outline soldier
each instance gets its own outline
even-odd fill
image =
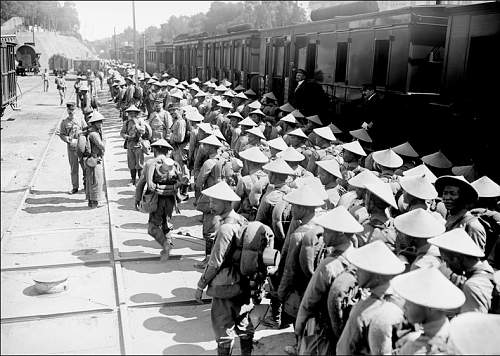
[[[210,124],[203,122],[201,122],[197,125],[198,127],[197,133],[195,139],[195,143],[193,155],[194,159],[193,168],[193,175],[196,181],[199,172],[204,162],[208,157],[207,151],[201,149],[200,141],[208,137],[213,134],[214,134],[214,130]],[[195,195],[196,199],[198,197]]]
[[[403,163],[403,159],[393,151],[389,147],[389,149],[373,152],[372,156],[375,163],[374,165],[375,170],[380,172],[379,178],[386,183],[390,184],[394,194],[397,194],[401,188],[398,182],[394,173],[395,169],[401,167]]]
[[[435,246],[429,244],[427,240],[440,235],[445,232],[444,220],[438,215],[433,214],[421,208],[418,208],[398,216],[394,220],[394,225],[398,233],[396,240],[396,250],[398,255],[403,255],[411,263],[410,270],[432,267],[438,268],[441,263],[441,259],[439,249]],[[407,243],[403,252],[401,245],[401,239]]]
[[[238,122],[244,120],[242,116],[236,111],[232,113],[228,113],[227,117],[229,120],[229,125],[221,129],[222,132],[227,142],[229,142],[231,149],[234,149],[234,145],[235,145],[237,140],[241,133],[241,128],[238,127]]]
[[[125,139],[125,145],[127,149],[127,162],[131,177],[131,184],[136,185],[136,176],[140,177],[141,175],[144,164],[144,153],[141,148],[140,141],[142,136],[146,131],[146,126],[142,119],[137,117],[140,111],[135,105],[133,105],[124,111],[126,112],[128,119],[124,122],[120,132],[120,136]]]
[[[448,175],[452,173],[451,168],[453,165],[451,161],[439,150],[438,151],[428,155],[421,157],[422,160],[437,177],[444,175]]]
[[[270,116],[274,117],[276,116],[279,109],[278,108],[278,101],[274,94],[271,92],[264,94],[262,100],[262,106],[263,104],[262,110],[266,116]]]
[[[171,134],[169,140],[173,148],[173,153],[172,158],[183,168],[188,157],[184,155],[184,148],[189,141],[189,136],[187,130],[187,125],[186,120],[184,117],[185,111],[170,107],[173,119],[173,123],[171,127]]]
[[[79,88],[82,82],[81,81],[81,76],[79,76],[77,75],[74,85],[75,94],[76,100],[76,107],[80,107],[80,103]],[[110,86],[110,91],[112,98],[114,95],[112,94],[114,94],[111,89],[113,84],[111,81]]]
[[[299,353],[334,354],[336,345],[341,333],[342,325],[335,325],[331,323],[328,302],[329,291],[337,276],[351,267],[345,256],[346,252],[353,249],[353,234],[364,230],[361,226],[344,207],[337,207],[320,217],[316,218],[316,223],[324,228],[323,239],[325,247],[333,248],[333,252],[327,256],[321,261],[310,280],[300,304],[295,325],[295,333],[299,341]],[[318,341],[313,350],[309,350],[301,346],[301,339],[310,335]],[[334,321],[341,322],[336,316],[346,312],[341,306],[341,301],[337,300],[335,305],[339,306],[335,312]],[[344,288],[348,290],[347,284]]]
[[[278,112],[277,118],[280,119],[288,114],[292,113],[295,109],[288,101],[287,103],[286,103],[279,107],[280,112]]]
[[[431,354],[444,354],[448,350],[446,345],[449,335],[449,322],[447,316],[447,312],[461,307],[465,301],[465,297],[461,290],[456,287],[442,275],[437,268],[424,268],[397,276],[393,279],[392,284],[395,292],[405,299],[404,313],[410,323],[416,325],[417,323],[422,326],[422,330],[411,333],[404,337],[405,341],[397,353],[402,355]]]
[[[242,248],[242,235],[241,231],[247,223],[244,218],[235,212],[232,208],[232,203],[239,201],[238,197],[224,181],[205,190],[203,194],[210,198],[210,204],[215,214],[220,215],[220,226],[217,230],[215,244],[207,266],[199,280],[195,297],[200,304],[203,291],[208,285],[207,294],[212,296],[212,307],[211,311],[212,327],[216,338],[218,355],[231,355],[235,334],[240,337],[241,355],[251,355],[253,344],[254,328],[250,318],[251,304],[249,289],[240,271],[240,261],[232,251]]]
[[[283,140],[281,136],[278,136],[277,138],[266,141],[269,148],[269,156],[270,160],[272,160],[276,159],[276,155],[280,152],[281,152],[287,149],[288,147],[284,140]]]
[[[328,160],[335,158],[335,155],[332,146],[333,142],[336,141],[336,138],[330,128],[331,127],[326,126],[321,128],[316,128],[312,131],[315,135],[315,140],[316,146],[310,148],[311,152],[309,155],[307,166],[307,170],[316,175],[317,171],[316,161]]]
[[[223,100],[218,96],[213,96],[211,99],[210,109],[205,116],[205,122],[209,123],[210,124],[216,124],[216,119],[220,112],[220,107],[217,105]]]
[[[240,115],[245,106],[245,103],[249,100],[247,96],[242,92],[241,92],[237,94],[236,94],[233,99],[233,103],[232,101],[234,111],[240,113]]]
[[[441,266],[441,270],[447,278],[451,279],[464,292],[466,299],[465,303],[460,309],[460,313],[471,312],[469,311],[488,313],[491,306],[492,295],[494,286],[492,282],[493,276],[493,270],[487,261],[482,261],[479,259],[484,257],[484,253],[471,238],[462,228],[456,228],[447,232],[440,236],[429,239],[429,243],[438,247],[442,258],[445,261],[447,266]],[[459,278],[455,278],[457,274]]]
[[[215,123],[220,129],[222,133],[226,132],[229,126],[230,120],[228,117],[229,112],[232,108],[231,104],[228,101],[224,100],[218,104],[219,108],[219,111],[215,119]]]
[[[203,164],[197,177],[196,176],[195,188],[199,193],[204,189],[208,189],[222,180],[222,161],[218,155],[218,149],[223,146],[222,144],[216,136],[213,134],[199,142],[204,145],[199,151],[205,150],[208,156],[208,159],[204,160]],[[213,243],[215,236],[215,215],[210,208],[208,196],[200,195],[195,207],[203,213],[203,224],[202,231],[206,246],[205,247],[205,259],[200,263],[195,265],[196,268],[204,269],[208,263],[212,249]]]
[[[316,176],[320,179],[321,183],[323,184],[328,196],[327,207],[329,209],[336,207],[339,201],[341,196],[346,192],[344,188],[337,183],[337,178],[341,179],[342,175],[340,171],[340,167],[338,163],[335,159],[316,161],[318,168]]]
[[[442,198],[448,212],[446,219],[446,230],[449,231],[459,227],[464,229],[471,237],[474,242],[484,251],[486,240],[486,233],[484,228],[477,218],[468,211],[468,205],[475,203],[478,199],[478,194],[474,187],[461,176],[442,176],[437,179],[435,184],[437,192]]]
[[[63,105],[64,97],[65,99],[66,83],[62,73],[59,73],[58,77],[55,80],[56,87],[58,91],[60,98],[60,105]]]
[[[61,122],[58,134],[62,141],[67,144],[67,151],[71,174],[72,189],[69,194],[74,194],[78,192],[79,188],[79,164],[81,167],[83,172],[85,172],[85,168],[82,159],[78,157],[77,148],[78,137],[87,126],[87,124],[82,117],[77,117],[74,115],[76,103],[72,102],[66,103],[67,109],[68,117]]]
[[[265,140],[265,137],[259,127],[253,127],[253,128],[246,130],[247,138],[248,136],[248,141],[245,145],[241,144],[242,145],[235,144],[235,153],[239,154],[243,151],[248,149],[252,147],[256,147],[260,149],[261,145],[261,140]],[[244,142],[243,139],[240,143]]]
[[[292,188],[295,187],[294,182],[295,178],[303,177],[312,176],[312,173],[307,171],[304,167],[299,164],[305,160],[305,156],[292,147],[288,147],[288,148],[278,154],[277,153],[277,157],[284,159],[288,163],[295,173],[293,177],[291,176],[287,182]]]
[[[324,126],[321,120],[318,115],[313,115],[311,116],[306,116],[305,119],[307,120],[304,129],[305,134],[308,135],[308,139],[312,142],[315,143],[315,133],[313,133],[314,128],[319,128],[323,126]]]
[[[281,130],[280,129],[280,133],[284,139],[286,135],[292,131],[296,129],[299,123],[294,115],[290,113],[280,118],[279,123]]]
[[[361,158],[366,156],[366,153],[358,141],[351,141],[353,142],[346,143],[342,145],[342,158],[339,163],[341,164],[341,171],[345,180],[349,180],[355,175],[361,172],[363,169],[360,165]]]
[[[257,147],[253,147],[239,153],[240,159],[243,159],[243,171],[247,173],[239,180],[235,191],[241,200],[235,203],[232,208],[249,221],[254,221],[259,207],[261,195],[269,183],[267,174],[262,170],[262,166],[269,161],[262,151]]]
[[[391,189],[388,183],[383,182],[378,178],[373,182],[365,183],[366,192],[365,199],[365,204],[368,214],[370,215],[368,220],[363,223],[364,229],[363,233],[359,235],[361,239],[360,244],[363,245],[378,240],[380,240],[387,244],[387,245],[393,252],[396,247],[396,239],[397,233],[393,224],[393,219],[387,214],[387,208],[392,207],[398,209]]]
[[[438,194],[431,181],[424,173],[423,175],[402,177],[399,179],[399,183],[402,188],[403,192],[398,200],[398,208],[402,213],[421,208],[425,210],[430,209],[426,201],[429,200],[433,200],[437,198]]]
[[[86,107],[87,108],[91,108],[91,98],[89,92],[89,88],[87,84],[87,82],[83,81],[85,82],[82,82],[79,88],[79,93],[80,107],[82,111],[82,114]]]
[[[397,297],[390,286],[392,278],[404,271],[405,266],[388,248],[382,241],[375,241],[359,248],[350,250],[346,255],[347,260],[358,268],[357,276],[359,288],[370,288],[371,294],[367,298],[359,301],[352,309],[345,327],[336,346],[336,354],[391,354],[394,341],[393,337],[404,320],[402,307],[404,301]]]
[[[192,170],[194,169],[194,165],[198,144],[199,132],[200,130],[199,125],[204,119],[202,115],[199,112],[195,111],[186,115],[186,116],[189,121],[189,125],[191,128],[189,138],[189,147],[187,160],[189,169]],[[197,177],[194,175],[195,179]],[[206,138],[202,137],[201,139]]]
[[[365,198],[366,184],[372,182],[377,182],[378,178],[372,171],[364,170],[364,171],[355,176],[348,181],[349,190],[341,196],[337,205],[338,206],[343,206],[356,218],[358,222],[363,223],[370,217],[365,206]]]
[[[233,141],[231,141],[231,147],[234,151],[236,155],[247,145],[249,137],[248,138],[247,130],[257,126],[257,124],[252,120],[248,117],[246,117],[246,118],[238,122],[239,128],[240,126],[241,131],[237,138],[236,139],[233,145]]]
[[[319,228],[313,224],[312,220],[315,214],[315,209],[324,205],[324,202],[310,185],[304,185],[299,188],[292,191],[283,197],[283,200],[291,204],[292,217],[292,221],[282,249],[282,255],[278,272],[281,277],[278,290],[278,298],[283,304],[283,308],[281,321],[283,326],[287,324],[287,319],[293,320],[297,317],[297,313],[301,299],[311,275],[313,271],[304,271],[299,264],[299,257],[302,241],[306,233],[312,231],[318,231]]]
[[[202,91],[199,91],[195,96],[195,100],[199,100],[196,102],[196,106],[198,109],[199,113],[205,117],[205,116],[208,112],[210,107],[209,99],[207,98],[207,94]]]
[[[151,128],[152,132],[151,143],[153,143],[159,139],[169,139],[170,134],[170,130],[173,124],[173,120],[171,116],[167,111],[163,110],[162,105],[163,104],[161,99],[156,99],[154,106],[154,111],[150,113],[147,121]]]
[[[306,147],[306,142],[308,141],[308,137],[306,136],[304,132],[301,128],[298,128],[292,131],[291,131],[283,136],[283,138],[287,144],[288,145],[296,149],[301,153],[304,153],[302,152]],[[303,164],[307,165],[307,161]]]
[[[99,201],[104,200],[104,170],[102,165],[105,149],[105,145],[102,134],[102,125],[104,118],[98,111],[93,112],[92,116],[88,122],[90,126],[87,133],[90,147],[89,157],[85,158],[85,185],[86,197],[88,201],[88,206],[93,209],[98,207]]]

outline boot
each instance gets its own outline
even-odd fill
[[[138,169],[137,172],[137,178],[140,178],[142,174],[142,169]]]
[[[164,262],[168,261],[170,253],[170,251],[172,247],[170,244],[170,242],[166,240],[163,245],[163,248],[160,254],[160,261]]]
[[[130,170],[131,178],[131,182],[134,186],[136,183],[136,172],[138,172],[134,169],[132,169]]]
[[[250,356],[252,352],[253,348],[253,338],[245,337],[240,337],[240,344],[241,352],[241,356]]]
[[[218,343],[217,348],[217,352],[218,356],[230,356],[232,352],[232,347],[231,343]]]
[[[281,324],[281,304],[279,300],[275,297],[274,296],[270,298],[271,314],[264,319],[263,324],[273,329],[279,329]]]

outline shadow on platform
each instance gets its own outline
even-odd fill
[[[62,206],[44,205],[46,206],[28,207],[27,207],[22,210],[28,213],[33,214],[52,213],[68,211],[77,211],[90,210],[90,209],[87,205],[83,206],[71,207],[66,206]],[[101,207],[102,208],[105,206]]]

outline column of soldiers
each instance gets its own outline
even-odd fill
[[[110,92],[124,120],[121,136],[125,139],[132,184],[137,184],[136,203],[137,208],[148,191],[159,193],[158,210],[150,214],[148,231],[163,247],[162,256],[167,256],[172,245],[170,216],[180,201],[186,199],[188,188],[194,190],[195,207],[202,213],[205,258],[195,266],[203,271],[194,297],[201,302],[204,289],[212,298],[212,323],[220,355],[231,355],[234,338],[239,335],[242,355],[252,353],[254,329],[249,314],[255,303],[240,263],[245,240],[252,222],[259,222],[272,236],[272,247],[281,252],[281,259],[267,268],[265,286],[271,307],[263,324],[276,329],[293,325],[297,341],[283,350],[290,354],[379,354],[496,353],[500,351],[498,337],[483,342],[482,327],[467,330],[468,343],[460,341],[469,320],[482,320],[500,336],[500,321],[487,314],[499,314],[500,222],[500,186],[487,176],[468,181],[468,167],[454,167],[441,151],[422,156],[407,142],[395,147],[375,151],[367,126],[344,133],[334,124],[324,125],[318,115],[305,117],[289,103],[279,106],[273,93],[265,93],[260,101],[255,91],[214,79],[202,83],[198,78],[181,82],[167,74],[140,73],[137,86],[132,77],[110,69]],[[144,163],[144,154],[153,148],[154,158]]]

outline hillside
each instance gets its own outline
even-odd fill
[[[41,52],[40,61],[41,69],[48,68],[48,62],[50,57],[55,54],[61,54],[69,58],[76,59],[92,58],[96,56],[88,47],[75,37],[61,35],[54,32],[44,31],[46,32],[35,32],[35,45],[37,52]],[[33,38],[32,32],[18,32],[16,33],[18,45],[24,44],[26,42],[32,42]]]

